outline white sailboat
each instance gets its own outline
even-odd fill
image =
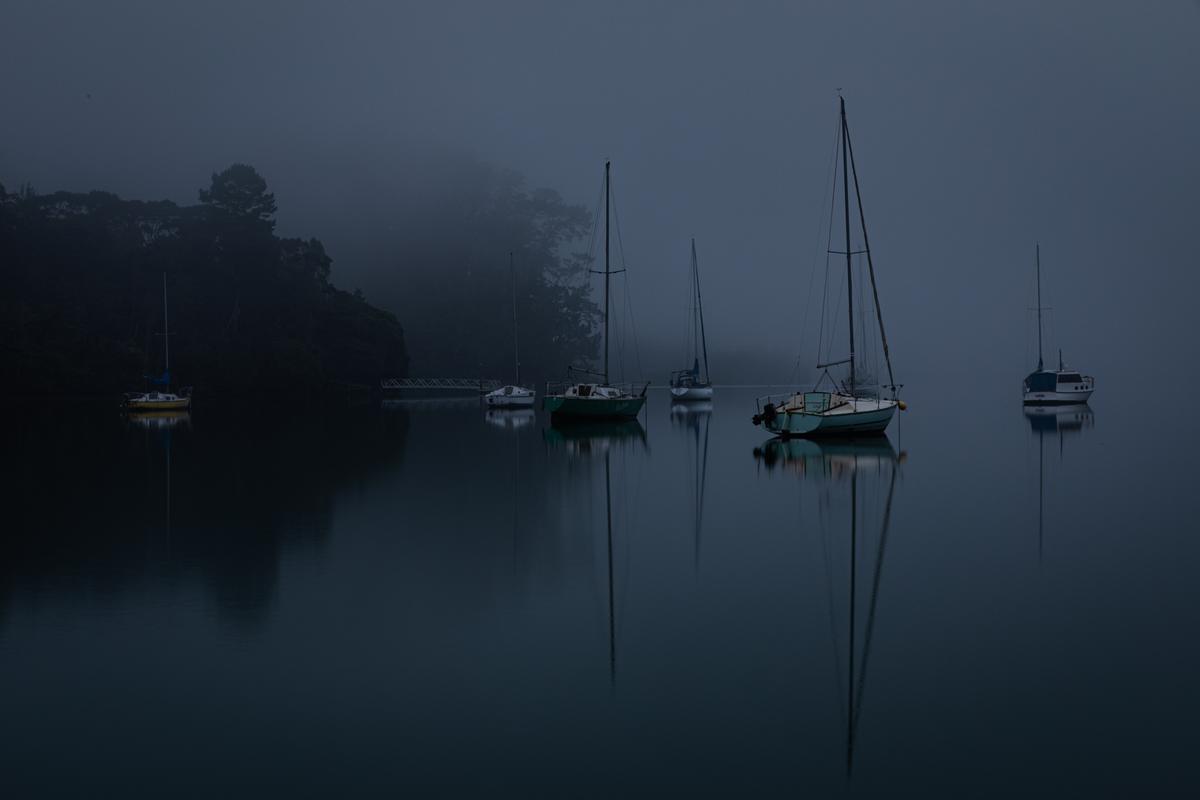
[[[854,158],[848,131],[844,99],[840,101],[841,122],[839,133],[845,237],[845,251],[830,251],[845,255],[848,305],[849,356],[845,359],[817,364],[818,369],[826,370],[812,391],[758,398],[752,421],[781,437],[811,437],[831,435],[860,435],[884,432],[898,408],[902,410],[907,406],[897,398],[898,386],[895,382],[882,320]],[[883,392],[860,385],[856,371],[855,324],[852,255],[866,254],[878,327],[889,378],[889,385],[876,388],[890,390],[890,397],[884,397]],[[851,244],[850,211],[851,175],[858,208],[863,250],[853,251]],[[848,382],[840,385],[828,374],[828,367],[849,365]],[[820,391],[821,384],[828,378],[832,391]]]
[[[531,408],[535,401],[536,391],[519,385],[520,369],[518,328],[517,320],[516,281],[512,252],[510,250],[510,274],[512,285],[512,299],[515,375],[514,384],[503,386],[485,395],[486,405],[490,408]]]
[[[1061,348],[1059,352],[1059,370],[1048,370],[1044,368],[1042,340],[1042,310],[1040,272],[1040,243],[1036,249],[1038,337],[1038,368],[1025,378],[1023,384],[1024,403],[1028,405],[1073,404],[1086,403],[1096,387],[1094,378],[1066,368],[1063,361]]]
[[[689,369],[673,372],[670,377],[670,393],[674,401],[692,401],[711,400],[713,393],[709,370],[695,242],[694,237],[691,241],[691,263],[692,303],[689,335],[692,343],[693,366]],[[704,368],[702,378],[700,368],[700,357],[702,353]]]

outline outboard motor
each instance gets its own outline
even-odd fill
[[[752,416],[752,423],[757,426],[764,422],[771,422],[776,418],[777,412],[774,404],[768,403],[763,406],[762,414],[756,414]]]

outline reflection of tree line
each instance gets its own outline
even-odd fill
[[[329,532],[333,498],[338,490],[400,461],[408,426],[408,415],[355,409],[205,408],[183,424],[122,418],[108,405],[17,409],[22,422],[4,450],[11,493],[5,536],[0,542],[0,611],[22,592],[35,591],[73,602],[87,602],[149,583],[169,583],[198,576],[211,591],[222,616],[253,622],[260,618],[274,594],[280,557],[287,546],[321,543]]]

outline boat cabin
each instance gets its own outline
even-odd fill
[[[624,394],[620,389],[610,386],[591,383],[579,383],[569,387],[564,394],[567,398],[592,399],[620,399]]]
[[[1077,372],[1043,370],[1032,373],[1025,379],[1025,387],[1027,392],[1050,392],[1087,391],[1093,388],[1094,382],[1090,376],[1084,376]]]

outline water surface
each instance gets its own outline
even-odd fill
[[[251,409],[199,403],[188,419],[126,420],[107,402],[27,405],[10,410],[5,462],[7,519],[0,545],[0,762],[9,796],[226,796],[297,795],[524,796],[1087,796],[1182,792],[1195,787],[1197,630],[1194,434],[1135,427],[1137,396],[1102,385],[1089,409],[1027,415],[1012,385],[958,397],[915,391],[885,440],[775,446],[750,421],[754,391],[718,388],[714,402],[684,411],[654,391],[641,423],[556,431],[538,413],[485,413],[474,400]]]

